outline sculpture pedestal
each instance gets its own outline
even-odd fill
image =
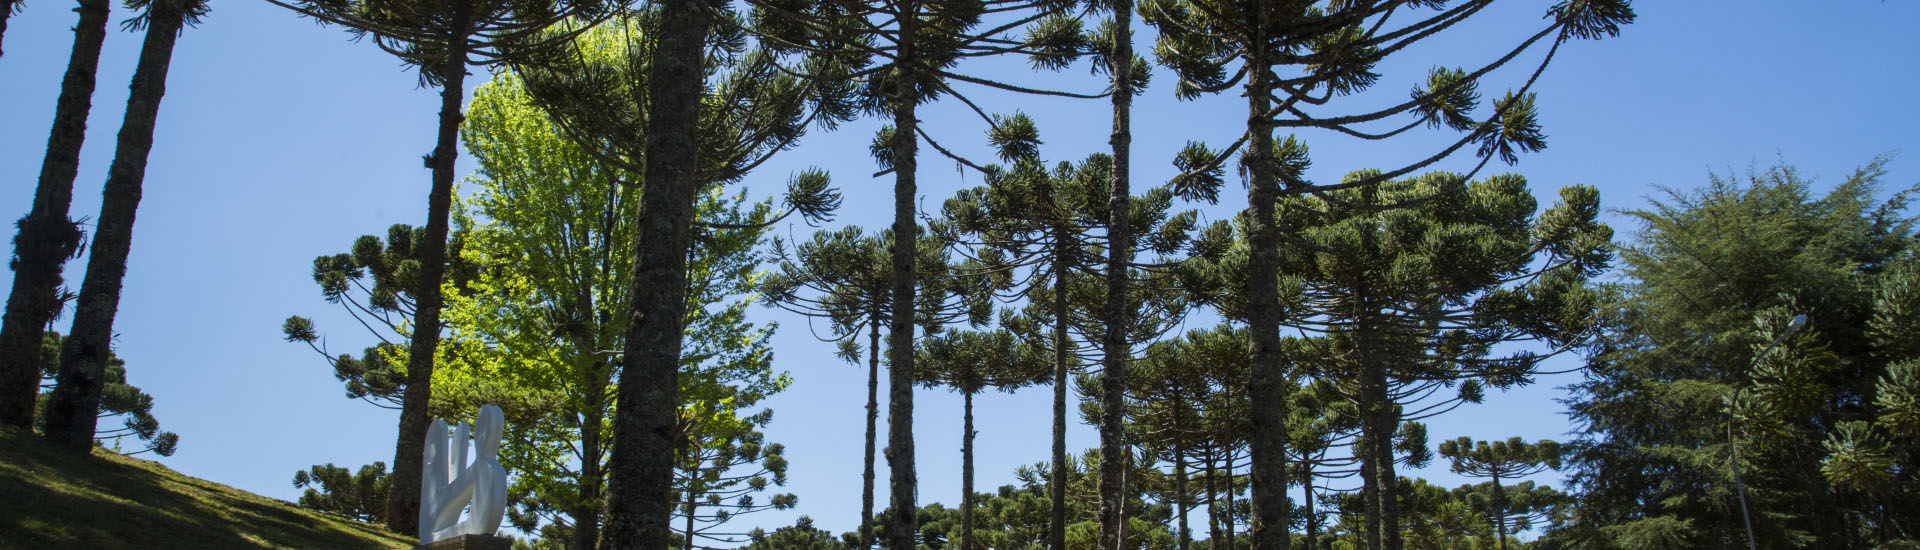
[[[464,535],[441,540],[418,547],[422,550],[510,550],[512,543],[512,539],[488,535]]]

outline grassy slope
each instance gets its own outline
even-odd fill
[[[291,504],[177,473],[155,462],[123,457],[97,449],[93,456],[81,458],[69,456],[23,430],[0,426],[0,549],[33,548],[146,549],[173,548],[242,549],[265,548],[413,548],[412,541],[366,524],[304,510]]]

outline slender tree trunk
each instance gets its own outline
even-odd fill
[[[1178,550],[1189,550],[1191,542],[1191,532],[1187,515],[1190,508],[1189,504],[1187,487],[1188,475],[1186,458],[1183,447],[1176,445],[1175,450],[1175,492],[1176,498],[1175,509],[1178,523],[1177,532],[1177,537]]]
[[[617,402],[607,521],[601,546],[607,550],[661,550],[669,545],[675,449],[685,444],[677,430],[679,398],[677,393],[687,286],[686,260],[697,187],[695,133],[702,105],[704,47],[712,15],[702,1],[680,0],[663,3],[653,68],[649,80],[650,113],[643,192],[641,196],[630,309]]]
[[[1206,493],[1207,491],[1207,514],[1209,533],[1209,550],[1221,550],[1222,535],[1219,517],[1219,510],[1216,499],[1218,493],[1216,480],[1218,476],[1216,465],[1216,458],[1217,450],[1210,448],[1204,462]]]
[[[870,317],[869,328],[869,371],[867,405],[861,522],[857,531],[860,539],[860,550],[869,550],[873,548],[874,539],[873,518],[875,483],[875,465],[876,425],[878,414],[877,400],[880,340],[879,323],[880,315],[876,312]]]
[[[106,35],[109,7],[107,0],[80,0],[75,11],[79,13],[74,42],[56,106],[55,116],[31,209],[19,222],[11,268],[15,274],[0,330],[0,423],[25,428],[32,426],[43,363],[42,342],[45,328],[61,305],[57,297],[64,262],[77,251],[83,234],[68,214],[96,78],[99,57]],[[0,6],[0,11],[10,10],[10,6]]]
[[[1072,240],[1072,234],[1065,226],[1055,226],[1053,270],[1055,290],[1053,303],[1054,329],[1053,335],[1054,349],[1052,473],[1049,490],[1051,503],[1048,542],[1049,550],[1066,550],[1065,533],[1067,521],[1066,490],[1066,413],[1069,355],[1067,304],[1064,291],[1068,269],[1067,244]]]
[[[1235,481],[1236,469],[1234,453],[1232,449],[1228,449],[1226,456],[1224,481],[1225,485],[1225,521],[1223,526],[1225,541],[1228,548],[1236,550],[1235,541],[1237,526],[1237,511],[1235,507]]]
[[[1492,501],[1496,531],[1498,538],[1500,550],[1507,550],[1506,507],[1506,499],[1497,471],[1492,476],[1492,482],[1494,493]]]
[[[425,533],[431,531],[432,514],[419,514],[420,493],[412,488],[420,487],[425,435],[431,420],[427,409],[432,392],[431,381],[440,330],[443,301],[440,288],[445,270],[445,253],[459,129],[464,117],[462,110],[468,49],[465,37],[471,24],[472,0],[456,0],[448,37],[455,37],[443,65],[436,69],[442,77],[442,101],[436,146],[430,158],[432,177],[424,242],[420,244],[420,267],[418,287],[414,292],[416,311],[410,344],[405,390],[399,423],[391,486],[386,511],[389,528],[397,532]]]
[[[909,16],[901,19],[895,86],[893,93],[895,201],[891,283],[892,312],[890,316],[889,353],[889,445],[886,453],[890,468],[890,507],[893,511],[886,535],[891,548],[902,550],[915,548],[917,504],[917,479],[913,431],[913,407],[915,312],[915,256],[917,236],[916,210],[917,132],[916,101],[909,83],[916,61],[913,40],[918,13],[910,10]]]
[[[1383,543],[1381,538],[1380,517],[1381,513],[1378,499],[1379,489],[1376,482],[1373,444],[1364,433],[1358,442],[1361,461],[1363,524],[1364,539],[1368,550],[1381,550]]]
[[[683,550],[694,550],[695,521],[698,503],[697,494],[693,486],[701,476],[699,462],[689,446],[689,461],[692,466],[687,489],[684,493],[685,497],[683,543]]]
[[[1130,211],[1130,114],[1133,92],[1131,79],[1132,59],[1132,0],[1116,0],[1112,5],[1116,30],[1110,70],[1113,77],[1111,146],[1113,157],[1112,181],[1107,226],[1109,244],[1106,271],[1106,325],[1103,337],[1103,369],[1102,414],[1099,426],[1103,461],[1100,482],[1100,549],[1119,550],[1125,545],[1123,530],[1127,500],[1124,485],[1128,448],[1124,431],[1125,389],[1129,351],[1125,334],[1130,322],[1127,303],[1128,267],[1131,258]]]
[[[1246,149],[1247,164],[1251,173],[1248,276],[1248,302],[1250,341],[1250,429],[1249,439],[1252,515],[1251,519],[1252,550],[1287,550],[1290,544],[1287,482],[1285,366],[1281,353],[1279,336],[1281,313],[1278,298],[1279,236],[1274,217],[1279,186],[1274,168],[1272,128],[1268,97],[1272,84],[1268,79],[1266,38],[1256,33],[1248,63],[1249,123],[1252,136]],[[1261,10],[1262,28],[1268,10]]]
[[[973,521],[974,493],[974,468],[973,455],[975,432],[973,422],[973,401],[974,391],[966,388],[963,392],[964,410],[963,443],[962,492],[960,519],[962,525],[960,550],[974,550]]]
[[[1363,419],[1363,434],[1370,444],[1372,484],[1375,488],[1373,496],[1379,519],[1376,533],[1382,550],[1401,550],[1402,544],[1398,511],[1397,477],[1395,473],[1393,438],[1397,421],[1388,393],[1384,366],[1363,352],[1367,380],[1362,384],[1368,400]],[[1372,341],[1363,334],[1361,342]],[[1369,331],[1363,324],[1362,333]]]
[[[1313,488],[1312,458],[1303,454],[1302,466],[1303,504],[1305,511],[1305,538],[1307,550],[1316,550],[1318,546],[1317,536],[1318,530],[1318,517],[1315,511]]]
[[[177,2],[161,1],[152,3],[144,39],[109,175],[103,191],[102,205],[71,332],[62,347],[57,385],[50,398],[46,428],[46,437],[72,452],[87,453],[92,449],[112,337],[112,329],[120,299],[135,218],[141,196],[146,167],[173,50],[184,21],[182,6]]]
[[[601,464],[604,454],[601,436],[604,429],[606,416],[605,389],[603,385],[589,384],[586,395],[587,401],[581,424],[581,468],[579,476],[579,501],[572,515],[574,519],[573,550],[595,550],[598,541],[602,490],[604,475]]]

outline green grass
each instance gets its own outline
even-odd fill
[[[371,525],[303,509],[292,504],[176,473],[159,463],[121,456],[97,448],[91,456],[74,456],[21,429],[0,426],[0,549],[75,548],[100,549],[150,549],[175,548],[234,549],[275,548],[320,549],[413,548],[413,541]]]

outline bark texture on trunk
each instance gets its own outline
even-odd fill
[[[963,468],[961,514],[962,529],[960,550],[975,550],[973,532],[974,481],[973,444],[976,433],[973,426],[973,391],[964,390],[963,447]]]
[[[1206,493],[1207,491],[1207,514],[1209,533],[1209,550],[1221,550],[1222,544],[1222,536],[1219,517],[1219,508],[1216,501],[1217,493],[1217,481],[1216,454],[1215,450],[1210,448],[1204,462]]]
[[[604,474],[601,462],[606,454],[601,437],[605,426],[606,408],[604,386],[595,384],[588,389],[586,410],[581,423],[581,462],[579,503],[572,514],[574,521],[573,550],[594,550],[598,544]],[[598,380],[605,380],[596,375],[589,377]]]
[[[1186,457],[1183,448],[1175,447],[1175,477],[1176,513],[1178,521],[1177,532],[1177,540],[1178,550],[1189,550],[1191,535],[1187,514],[1190,508],[1188,504],[1187,478],[1188,474]]]
[[[682,446],[676,430],[679,401],[677,387],[687,289],[686,260],[697,188],[695,135],[703,90],[702,60],[711,17],[703,1],[681,0],[663,3],[655,57],[649,81],[650,112],[643,191],[641,197],[629,317],[619,384],[608,492],[608,509],[601,547],[608,550],[663,550],[670,542],[674,451]]]
[[[75,35],[31,209],[19,223],[14,242],[13,280],[0,331],[0,423],[25,428],[32,426],[43,362],[42,348],[44,332],[58,306],[57,290],[62,283],[62,264],[77,251],[83,234],[68,216],[99,61],[109,15],[109,3],[105,0],[81,0],[75,10],[79,15]]]
[[[1280,305],[1278,300],[1279,236],[1274,217],[1279,186],[1273,163],[1273,139],[1268,97],[1272,84],[1269,80],[1266,38],[1256,33],[1249,59],[1249,124],[1252,135],[1246,152],[1251,181],[1249,196],[1248,322],[1250,335],[1250,454],[1251,546],[1253,550],[1286,550],[1290,544],[1288,515],[1290,506],[1287,489],[1285,365],[1280,352]]]
[[[152,4],[141,52],[130,88],[130,93],[107,182],[104,187],[101,210],[70,334],[62,347],[57,384],[50,398],[45,434],[54,443],[72,452],[87,453],[92,449],[116,314],[123,284],[133,229],[172,53],[185,18],[178,2],[160,1]]]
[[[870,317],[869,328],[869,374],[867,390],[866,421],[861,519],[858,529],[861,550],[871,550],[874,543],[873,516],[876,471],[875,452],[877,433],[878,404],[877,402],[880,340],[879,321],[880,316],[876,314]]]
[[[1397,485],[1393,439],[1398,420],[1394,406],[1389,397],[1385,368],[1369,354],[1362,354],[1366,379],[1363,383],[1367,403],[1363,419],[1363,437],[1370,441],[1371,467],[1371,483],[1375,488],[1373,495],[1378,517],[1376,536],[1382,550],[1399,550],[1403,548],[1398,512]],[[1366,342],[1367,325],[1362,323],[1362,341]]]
[[[1111,146],[1113,167],[1107,226],[1109,244],[1105,273],[1107,290],[1105,307],[1107,315],[1103,344],[1103,364],[1102,413],[1099,429],[1101,442],[1100,515],[1100,549],[1119,550],[1123,547],[1126,498],[1123,476],[1128,463],[1128,449],[1124,429],[1127,365],[1130,350],[1126,340],[1126,330],[1131,321],[1127,304],[1128,266],[1131,254],[1130,216],[1130,114],[1133,92],[1131,80],[1132,58],[1132,0],[1119,0],[1112,3],[1115,26],[1115,46],[1110,58],[1110,73],[1113,77]]]
[[[16,7],[18,0],[0,0],[0,39],[4,39],[4,34],[7,28],[7,23]],[[4,56],[4,50],[0,48],[0,56]]]
[[[430,158],[432,177],[424,242],[419,244],[420,268],[418,286],[414,292],[416,311],[409,349],[405,391],[398,427],[391,490],[387,498],[386,515],[389,528],[397,532],[412,534],[425,531],[430,520],[419,515],[421,476],[425,436],[431,419],[427,409],[432,390],[431,380],[440,332],[443,301],[440,287],[444,276],[446,246],[459,128],[464,119],[462,111],[468,47],[466,38],[472,17],[472,0],[456,0],[452,21],[447,59],[437,70],[442,78],[441,105],[436,146]]]
[[[1065,244],[1072,241],[1070,231],[1063,226],[1056,226],[1054,239],[1055,247],[1053,265],[1055,296],[1053,305],[1054,331],[1052,466],[1049,489],[1051,505],[1048,538],[1049,550],[1067,550],[1065,534],[1067,519],[1065,495],[1066,463],[1066,413],[1069,355],[1067,304],[1064,293],[1068,268]]]
[[[917,129],[916,98],[911,96],[908,73],[917,61],[911,39],[915,32],[915,16],[901,20],[894,102],[894,210],[891,286],[891,305],[889,343],[889,443],[886,452],[890,468],[890,507],[893,511],[886,536],[892,549],[915,548],[917,504],[917,479],[913,431],[913,408],[915,312],[915,249],[917,237],[916,211]]]

